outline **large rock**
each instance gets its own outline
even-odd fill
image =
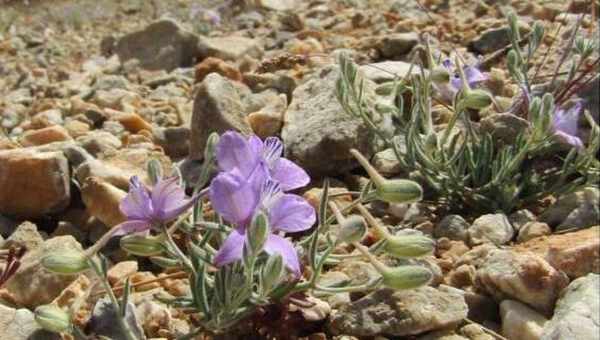
[[[468,242],[468,232],[469,224],[459,215],[448,215],[442,219],[434,229],[434,236],[437,238],[446,237],[451,240],[461,241]]]
[[[598,206],[600,202],[600,189],[593,187],[588,187],[583,190],[562,196],[540,216],[540,220],[559,230],[578,228],[582,228],[597,225],[600,218],[600,211]]]
[[[545,237],[540,237],[521,244],[514,249],[518,251],[529,251],[537,254],[542,257],[551,265],[556,269],[565,273],[572,278],[577,278],[592,273],[600,274],[600,226],[593,227],[565,234],[557,234]]]
[[[560,299],[557,303],[555,313],[552,319],[546,325],[540,340],[566,340],[577,339],[596,340],[600,339],[600,276],[596,274],[589,274],[588,276],[580,278],[572,282],[563,293]]]
[[[190,155],[190,159],[202,159],[205,146],[209,135],[213,132],[223,133],[229,130],[234,130],[246,134],[252,134],[251,126],[246,122],[244,113],[245,109],[237,86],[231,81],[216,73],[210,73],[202,82],[195,97],[193,111],[191,126]]]
[[[64,155],[59,152],[39,152],[31,147],[11,150],[0,151],[0,214],[12,215],[27,218],[36,218],[47,214],[59,212],[66,208],[70,201],[70,182],[68,162]]]
[[[476,273],[476,286],[489,294],[499,301],[509,298],[523,302],[546,315],[551,315],[556,300],[562,289],[566,287],[569,281],[566,275],[556,270],[540,257],[531,253],[519,253],[508,250],[495,249],[488,252]]]
[[[21,265],[17,271],[5,284],[0,295],[14,302],[18,305],[33,309],[40,305],[49,303],[53,300],[73,281],[77,278],[77,275],[60,275],[52,273],[43,268],[41,261],[46,255],[70,251],[82,251],[81,245],[71,236],[58,236],[50,239],[44,242],[41,246],[34,250],[26,253],[21,260]]]
[[[343,307],[330,317],[330,327],[335,333],[360,337],[370,337],[380,335],[402,336],[413,335],[454,326],[459,323],[467,316],[468,309],[462,295],[454,292],[444,292],[432,287],[423,287],[418,289],[402,291],[396,291],[388,289],[382,289],[374,292],[350,304]]]
[[[407,75],[410,69],[411,74],[420,74],[421,71],[418,65],[414,65],[411,69],[411,64],[403,61],[385,61],[381,62],[362,65],[359,68],[361,72],[365,75],[365,77],[378,83],[392,81],[395,79],[401,79]]]
[[[260,58],[264,52],[262,47],[258,41],[254,39],[238,36],[226,36],[224,37],[205,38],[200,41],[199,46],[201,56],[205,58],[209,57],[213,57],[225,60],[237,61],[246,56]]]
[[[14,246],[18,246],[25,247],[29,251],[33,250],[40,246],[44,241],[38,230],[36,225],[27,221],[20,224],[5,242],[2,244],[1,248],[7,249]]]
[[[16,309],[0,304],[0,338],[8,340],[57,340],[62,338],[57,334],[51,333],[41,329],[35,321],[33,313],[26,308]]]
[[[476,219],[468,230],[469,237],[471,245],[478,245],[484,243],[492,243],[498,245],[509,243],[513,237],[515,232],[506,215],[502,214],[487,214]]]
[[[296,162],[311,174],[316,176],[341,174],[355,167],[357,163],[348,151],[352,148],[359,149],[368,159],[379,150],[378,140],[373,133],[360,117],[353,117],[346,113],[336,98],[336,81],[340,73],[338,67],[332,65],[318,71],[314,77],[295,89],[291,103],[285,115],[282,136],[284,142],[286,156]],[[366,101],[374,101],[374,83],[365,79],[364,97]],[[382,121],[380,117],[374,116],[376,122]]]
[[[500,305],[500,313],[502,320],[502,335],[508,339],[531,340],[539,340],[545,324],[548,320],[542,315],[525,305],[517,301],[511,300],[505,300]]]
[[[135,58],[139,60],[142,67],[153,70],[163,69],[169,71],[178,67],[189,66],[193,65],[194,60],[199,51],[198,46],[198,37],[193,34],[182,29],[176,22],[166,19],[162,19],[149,25],[141,31],[130,33],[122,37],[116,42],[115,51],[122,62]]]

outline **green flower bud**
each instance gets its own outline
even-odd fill
[[[67,275],[76,274],[85,270],[89,268],[88,259],[82,252],[68,251],[63,253],[57,254],[51,254],[44,257],[41,261],[42,266],[48,270],[54,273],[59,274],[65,274]]]
[[[507,55],[507,65],[509,69],[513,70],[517,70],[519,66],[519,61],[517,53],[514,50],[510,50]]]
[[[151,182],[154,185],[163,178],[163,171],[161,163],[156,159],[151,159],[147,164],[147,172]]]
[[[366,223],[363,217],[358,215],[351,215],[338,222],[340,222],[340,229],[337,235],[337,241],[340,242],[352,243],[355,242],[360,242],[365,235],[367,230]]]
[[[492,104],[492,99],[491,95],[487,92],[479,89],[475,89],[466,91],[463,97],[462,103],[468,108],[477,110],[482,109]]]
[[[180,266],[180,261],[178,260],[160,256],[153,256],[149,258],[151,262],[157,265],[162,268],[172,268]]]
[[[269,293],[273,287],[278,284],[285,270],[282,257],[280,254],[274,254],[268,258],[264,266],[261,271],[262,286],[263,292],[265,295]]]
[[[269,232],[269,226],[268,217],[263,213],[261,212],[255,215],[248,230],[247,239],[246,237],[248,250],[253,256],[255,256],[260,253],[264,245],[267,240]]]
[[[400,236],[391,236],[387,238],[384,250],[389,254],[395,257],[404,258],[420,257],[431,253],[435,247],[435,242],[430,238],[420,235],[402,235]]]
[[[65,332],[69,332],[72,326],[71,323],[71,315],[57,306],[53,305],[43,305],[36,308],[35,311],[34,317],[39,326],[48,331],[58,333]]]
[[[163,252],[164,248],[162,244],[162,240],[158,237],[138,235],[133,234],[125,236],[120,239],[120,247],[127,252],[134,255],[146,257],[159,255]]]
[[[431,70],[431,80],[436,83],[440,84],[447,83],[450,81],[450,74],[447,68],[446,68],[442,66],[438,65]]]
[[[426,267],[411,265],[406,265],[393,268],[389,268],[382,274],[384,286],[394,289],[414,289],[426,285],[431,281],[433,274]]]
[[[215,132],[214,132],[209,135],[209,136],[207,140],[204,152],[204,160],[208,160],[213,158],[215,153],[215,149],[217,144],[219,140],[219,134]]]
[[[420,201],[423,195],[423,189],[419,184],[413,181],[402,179],[396,179],[394,180],[386,180],[376,187],[376,195],[378,199],[391,203],[412,203]]]

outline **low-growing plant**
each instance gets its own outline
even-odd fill
[[[600,167],[596,154],[600,145],[600,128],[586,112],[587,123],[591,126],[587,147],[576,135],[581,103],[576,104],[568,109],[556,105],[557,99],[564,99],[564,90],[538,92],[528,75],[530,63],[543,38],[544,30],[540,24],[534,24],[526,50],[522,50],[515,15],[509,15],[513,48],[508,55],[509,72],[523,90],[511,112],[525,103],[527,124],[510,144],[477,127],[470,116],[491,105],[501,112],[492,94],[475,86],[487,77],[474,66],[463,66],[461,59],[440,61],[434,59],[427,43],[429,71],[420,66],[420,72],[414,74],[409,71],[405,77],[378,86],[377,93],[391,95],[395,105],[385,104],[370,105],[364,98],[365,82],[356,65],[346,55],[340,54],[339,59],[341,74],[336,84],[338,100],[347,114],[362,119],[394,153],[402,168],[428,189],[427,198],[436,200],[439,205],[453,211],[490,212],[499,211],[508,212],[532,204],[549,195],[557,196],[598,182]],[[580,57],[568,74],[565,84],[571,84],[578,71],[595,48],[591,42],[573,38],[573,53]],[[452,116],[445,126],[433,127],[432,100],[448,97],[452,102],[445,106],[452,111]],[[373,120],[375,111],[393,113],[397,135],[385,134]],[[545,160],[550,160],[541,170],[539,163]],[[456,76],[451,68],[456,67]],[[567,152],[561,152],[567,146]]]

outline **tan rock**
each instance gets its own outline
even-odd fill
[[[53,142],[70,140],[72,139],[67,130],[63,127],[59,125],[53,125],[51,126],[36,130],[31,130],[27,131],[22,135],[21,140],[21,144],[26,147],[29,146],[34,146],[48,144]]]
[[[88,177],[82,185],[81,188],[81,193],[82,199],[87,208],[90,215],[95,217],[107,226],[110,227],[114,226],[126,220],[126,218],[119,208],[120,203],[127,193],[103,180],[96,177]]]
[[[81,121],[77,120],[70,120],[65,123],[64,127],[68,131],[69,135],[75,138],[82,136],[86,134],[90,131],[90,126],[87,124]]]
[[[242,81],[242,75],[239,70],[235,67],[229,64],[221,59],[213,57],[206,58],[200,63],[195,67],[195,82],[202,82],[207,75],[214,72],[219,74],[225,77],[235,81]]]
[[[39,152],[31,148],[0,151],[0,214],[14,215],[26,218],[40,217],[46,214],[62,211],[70,202],[70,182],[68,161],[61,152]]]
[[[124,261],[118,263],[108,270],[107,276],[109,281],[112,286],[114,286],[118,283],[124,281],[128,277],[138,271],[138,265],[137,261]]]
[[[502,335],[509,339],[530,340],[538,340],[542,334],[544,325],[548,321],[544,316],[527,306],[517,301],[511,300],[505,300],[500,305],[500,313],[502,321]]]
[[[123,125],[128,132],[136,133],[142,130],[152,131],[152,125],[143,119],[142,117],[135,113],[115,112],[113,111],[111,114],[111,119],[117,121]]]

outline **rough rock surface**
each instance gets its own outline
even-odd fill
[[[502,320],[502,335],[509,339],[530,340],[539,340],[543,330],[544,325],[548,321],[545,317],[529,307],[517,301],[511,300],[505,300],[500,305],[500,313]]]
[[[514,230],[505,214],[487,214],[476,219],[468,230],[470,242],[473,245],[478,245],[484,243],[492,243],[498,245],[506,244],[514,237]]]
[[[29,310],[24,308],[16,309],[0,304],[0,338],[8,340],[23,340],[27,339],[36,340],[58,340],[62,338],[59,335],[45,331],[40,328],[34,320],[34,314]]]

